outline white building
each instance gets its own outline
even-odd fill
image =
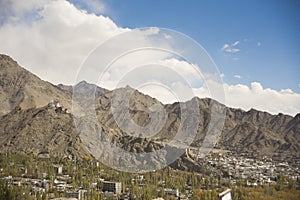
[[[231,191],[231,189],[228,189],[224,191],[218,195],[219,199],[220,200],[232,200]]]

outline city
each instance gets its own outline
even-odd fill
[[[261,161],[257,161],[249,158],[232,156],[228,151],[226,154],[214,153],[204,158],[201,162],[206,162],[207,166],[216,169],[221,173],[206,175],[193,172],[187,172],[178,170],[168,167],[164,169],[142,174],[136,174],[121,172],[108,168],[92,158],[81,159],[71,158],[53,158],[37,157],[17,154],[13,155],[1,155],[1,174],[1,192],[0,197],[8,199],[76,199],[80,200],[87,199],[196,199],[218,199],[218,194],[230,188],[232,193],[233,199],[247,198],[247,191],[255,191],[270,195],[279,195],[280,193],[292,195],[290,199],[297,198],[300,194],[298,189],[300,181],[299,170],[291,168],[287,163],[281,163],[275,164],[270,158],[265,158]]]

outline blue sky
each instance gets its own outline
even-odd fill
[[[299,54],[300,44],[300,11],[300,1],[267,0],[261,1],[257,0],[247,1],[232,0],[226,1],[206,1],[192,0],[188,1],[168,0],[161,1],[139,0],[126,0],[122,1],[114,0],[102,1],[107,9],[103,12],[119,25],[118,26],[131,28],[148,27],[160,27],[173,29],[181,32],[193,38],[204,47],[216,63],[221,73],[225,74],[224,81],[230,84],[235,84],[240,83],[249,85],[253,81],[260,81],[264,87],[272,88],[278,90],[289,88],[296,92],[300,92],[300,58]],[[226,53],[220,50],[224,44],[232,44],[237,41],[241,42],[236,46],[240,51],[236,53]],[[83,2],[71,1],[76,5],[89,11],[94,12],[93,8],[87,6]]]
[[[224,81],[222,85],[226,97],[224,101],[217,99],[228,106],[248,110],[252,108],[273,113],[285,113],[293,116],[300,112],[300,37],[300,11],[300,2],[295,0],[228,0],[224,1],[210,0],[150,0],[27,0],[1,0],[0,5],[0,52],[11,56],[22,66],[43,79],[54,84],[62,83],[70,85],[76,83],[80,67],[91,51],[110,38],[137,28],[148,27],[168,28],[185,34],[193,39],[203,46],[216,64]],[[137,61],[143,62],[153,57],[162,63],[174,66],[181,70],[183,74],[193,74],[190,70],[192,63],[185,63],[178,60],[170,60],[145,53],[135,57],[130,57],[121,64],[115,74],[111,73],[106,74],[106,81],[98,85],[110,89],[114,89],[119,80],[116,75],[122,76]],[[171,94],[163,93],[160,89],[149,91],[142,91],[157,98],[163,102],[172,102]],[[207,89],[199,85],[191,87],[196,97],[212,97]],[[110,56],[115,52],[115,48],[102,55]],[[149,45],[148,41],[145,35],[144,45]],[[125,47],[129,47],[132,41],[128,41]],[[87,71],[87,77],[95,75]],[[157,34],[154,28],[151,34]],[[137,79],[143,76],[136,75]]]

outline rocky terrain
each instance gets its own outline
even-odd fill
[[[86,81],[82,81],[77,84],[76,83],[75,87],[74,87],[70,85],[66,85],[60,84],[56,86],[63,90],[70,93],[71,95],[73,92],[73,90],[75,90],[84,96],[89,95],[95,95],[95,97],[97,97],[107,92],[108,92],[108,90],[104,88],[99,87],[93,84],[87,83]]]
[[[80,139],[77,134],[73,121],[72,114],[62,112],[58,109],[47,106],[39,108],[32,108],[24,110],[16,108],[8,114],[1,117],[0,124],[1,130],[0,134],[1,150],[2,153],[21,153],[38,155],[43,156],[54,156],[65,157],[71,155],[75,155],[82,158],[90,155],[85,147],[81,143]]]
[[[300,156],[299,152],[300,148],[300,131],[299,126],[300,114],[298,114],[294,117],[282,114],[274,115],[256,110],[252,109],[247,112],[230,108],[227,108],[227,114],[223,132],[220,142],[220,146],[227,149],[234,149],[238,152],[255,152],[258,154],[271,156],[277,154],[292,154],[298,157]]]
[[[211,121],[212,108],[216,108],[218,112],[226,112],[223,130],[216,147],[238,152],[254,152],[259,155],[278,156],[290,155],[300,158],[300,113],[294,117],[282,114],[274,115],[253,109],[246,111],[239,109],[229,108],[213,100],[196,98],[184,103],[176,103],[165,105],[153,98],[129,87],[120,88],[113,91],[109,91],[83,81],[75,86],[78,95],[82,94],[82,100],[77,103],[85,110],[93,108],[98,124],[94,129],[101,129],[103,134],[109,138],[112,143],[129,152],[152,152],[165,147],[179,132],[192,125],[180,120],[184,119],[195,120],[192,116],[198,116],[195,136],[191,139],[186,136],[179,137],[180,142],[170,144],[179,148],[184,148],[185,139],[195,148],[201,146],[204,139],[209,132],[209,125]],[[1,98],[0,107],[0,137],[1,153],[17,152],[32,153],[38,155],[47,154],[55,156],[63,156],[76,155],[80,158],[91,156],[94,141],[89,140],[86,136],[82,136],[80,130],[75,128],[74,117],[75,113],[71,114],[63,109],[71,110],[73,87],[61,85],[55,86],[40,79],[21,67],[8,56],[0,55],[0,94]],[[185,154],[171,165],[179,169],[204,168],[190,159],[189,155]],[[133,127],[128,126],[127,118],[143,128],[137,130]],[[58,100],[61,105],[55,106],[47,105],[53,100]],[[199,109],[197,113],[190,107],[196,103]],[[76,117],[76,119],[84,120],[84,115]],[[76,121],[77,127],[81,124]],[[89,100],[91,96],[95,98]],[[151,135],[147,133],[156,133]]]
[[[71,95],[63,90],[55,86],[48,82],[42,80],[38,77],[31,73],[25,69],[20,67],[17,62],[12,59],[8,56],[4,55],[0,55],[0,115],[7,114],[16,107],[20,107],[22,109],[26,109],[35,107],[37,108],[42,107],[46,105],[52,100],[57,99],[66,107],[70,109],[71,107]]]

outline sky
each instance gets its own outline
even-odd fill
[[[176,0],[153,1],[147,0],[126,0],[122,1],[112,0],[68,0],[30,0],[26,1],[16,0],[0,0],[0,52],[10,55],[20,64],[43,79],[55,83],[74,84],[79,68],[93,49],[114,36],[137,28],[148,27],[155,27],[171,29],[183,33],[201,45],[212,59],[217,67],[223,82],[225,100],[216,99],[229,106],[246,110],[253,108],[269,112],[274,114],[283,113],[294,115],[300,112],[300,58],[299,54],[300,42],[300,11],[299,13],[300,3],[295,0],[261,0],[241,1],[235,0],[221,1],[213,0],[209,1],[199,0],[182,1]],[[185,70],[189,68],[188,63],[183,63],[179,60],[153,55],[149,56],[141,55],[142,58],[147,57],[155,58],[162,62],[174,65],[186,66]],[[210,96],[202,86],[194,86],[193,90],[195,94],[200,97]],[[163,95],[153,95],[164,102],[171,102],[167,94],[157,91]],[[110,80],[100,86],[112,89],[116,84],[116,80]],[[141,59],[141,63],[146,61]]]

